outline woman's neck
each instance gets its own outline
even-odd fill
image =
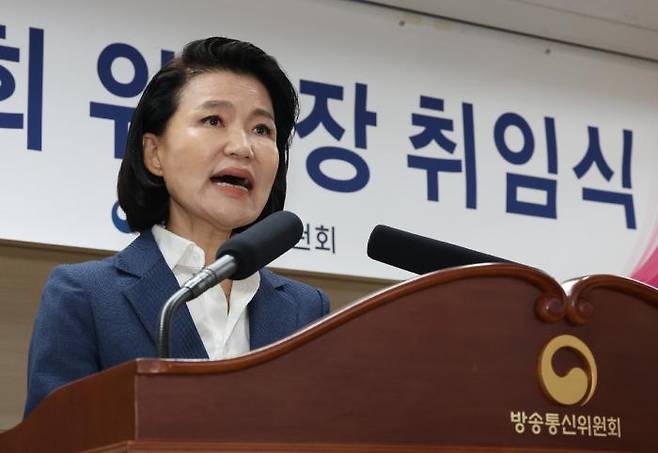
[[[230,236],[230,232],[220,231],[213,228],[205,228],[198,224],[190,225],[170,219],[166,226],[167,230],[185,239],[192,241],[202,249],[205,257],[205,266],[211,264],[215,259],[215,255],[217,251]],[[220,285],[226,297],[226,301],[230,304],[231,292],[233,285],[233,280],[224,280]]]
[[[209,224],[196,222],[189,222],[172,215],[166,225],[166,229],[177,235],[193,242],[202,249],[204,253],[206,266],[212,263],[215,259],[216,252],[221,246],[231,235],[231,231],[224,231],[216,229]],[[229,302],[232,285],[232,280],[225,280],[220,284],[225,294],[227,300]]]
[[[196,222],[185,222],[180,219],[170,218],[166,225],[166,229],[177,235],[193,242],[204,251],[205,259],[205,265],[211,264],[215,259],[216,252],[221,246],[230,236],[232,232],[219,230],[208,224]]]

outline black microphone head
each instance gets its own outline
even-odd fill
[[[232,278],[238,280],[246,278],[278,257],[294,246],[299,240],[303,232],[303,226],[301,220],[293,213],[286,211],[279,211],[270,215],[246,230],[230,238],[217,250],[216,258],[226,255],[230,255],[234,257],[237,263],[237,270]]]
[[[384,225],[378,225],[373,230],[369,238],[367,253],[370,258],[418,274],[422,274],[451,267],[480,263],[499,262],[511,262],[505,259],[475,251],[470,249],[418,235]]]

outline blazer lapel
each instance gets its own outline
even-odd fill
[[[297,302],[284,291],[284,281],[274,274],[266,270],[260,270],[261,279],[259,288],[254,297],[248,306],[250,333],[250,346],[252,350],[262,347],[279,340],[293,333],[298,328],[297,315]]]
[[[150,231],[145,231],[125,249],[117,255],[116,267],[123,271],[131,274],[137,278],[135,283],[123,291],[153,342],[154,350],[156,345],[160,311],[170,296],[180,287],[174,275],[167,265]],[[186,305],[179,308],[173,319],[170,335],[171,346],[170,351],[172,357],[181,358],[209,358]]]

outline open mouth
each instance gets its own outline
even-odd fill
[[[214,183],[212,184],[234,187],[246,191],[252,190],[253,185],[249,178],[232,174],[220,174],[211,177],[210,180]]]

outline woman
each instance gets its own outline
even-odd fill
[[[288,150],[298,109],[296,91],[274,59],[252,44],[224,38],[211,38],[189,43],[180,55],[158,72],[146,88],[134,114],[118,179],[119,200],[131,229],[141,234],[124,250],[105,260],[55,267],[43,292],[31,343],[28,364],[28,394],[25,411],[26,415],[50,392],[63,384],[138,357],[154,357],[159,313],[167,298],[198,270],[213,261],[216,250],[231,234],[284,207]],[[329,312],[328,298],[319,290],[262,270],[244,280],[222,283],[180,309],[173,322],[171,349],[172,357],[221,359],[238,355],[280,339]]]

